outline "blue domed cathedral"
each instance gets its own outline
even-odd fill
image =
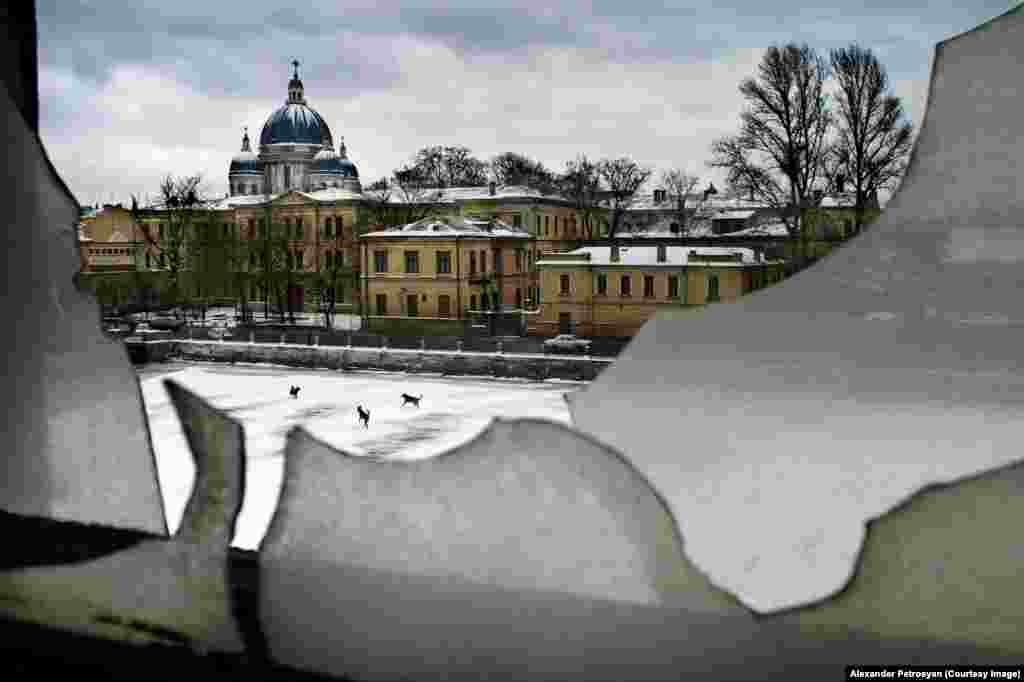
[[[278,194],[292,190],[305,192],[338,187],[358,194],[361,190],[356,166],[348,159],[343,139],[339,140],[337,152],[328,123],[305,99],[303,85],[298,73],[299,61],[294,61],[295,72],[288,85],[287,101],[269,116],[263,127],[260,137],[258,154],[253,152],[247,130],[243,137],[241,151],[233,157],[229,170],[230,196],[269,194]]]
[[[573,205],[566,199],[521,186],[452,187],[420,193],[386,190],[363,192],[356,164],[350,159],[343,137],[336,138],[325,117],[308,102],[295,60],[285,101],[264,120],[256,147],[246,128],[239,150],[230,157],[227,195],[208,204],[200,219],[209,226],[185,225],[179,211],[161,204],[131,211],[112,205],[83,222],[83,238],[90,241],[83,267],[100,299],[114,304],[134,299],[164,303],[234,301],[242,308],[261,303],[264,310],[315,311],[361,314],[367,325],[391,318],[421,318],[457,322],[470,310],[498,301],[518,309],[526,300],[539,300],[539,276],[535,264],[540,251],[563,250],[578,236]],[[426,215],[451,217],[456,223],[425,223]]]

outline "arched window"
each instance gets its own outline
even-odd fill
[[[719,301],[719,280],[717,275],[710,275],[708,278],[707,302],[714,302]]]

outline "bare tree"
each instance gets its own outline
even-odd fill
[[[176,178],[168,174],[161,183],[159,205],[156,211],[143,211],[138,208],[137,199],[133,196],[133,218],[144,240],[156,254],[159,262],[167,270],[169,295],[173,303],[178,303],[181,293],[181,275],[187,268],[194,251],[187,248],[187,241],[193,237],[198,224],[206,220],[206,201],[201,194],[202,175],[197,175]],[[159,218],[155,231],[151,223],[142,223],[143,213]]]
[[[672,169],[661,172],[661,182],[665,186],[669,199],[674,200],[676,209],[676,218],[679,225],[681,235],[686,235],[690,225],[690,215],[693,211],[687,207],[688,200],[699,181],[699,176],[691,175],[680,169]]]
[[[414,157],[412,163],[396,172],[396,177],[401,177],[405,182],[423,187],[441,188],[457,186],[485,186],[487,182],[487,163],[473,157],[468,147],[454,146],[432,146],[421,149]]]
[[[652,170],[644,168],[628,157],[624,157],[616,159],[606,159],[598,162],[598,172],[607,187],[611,213],[609,224],[608,239],[614,239],[621,221],[629,207],[634,203],[637,191],[645,184],[652,174]]]
[[[556,186],[558,191],[571,202],[578,215],[581,225],[588,237],[592,239],[594,217],[598,214],[600,201],[600,177],[598,164],[581,154],[574,160],[566,163],[565,172],[556,178]]]
[[[888,93],[889,82],[886,71],[871,50],[855,44],[830,52],[831,66],[839,87],[836,94],[838,133],[833,149],[834,185],[851,184],[855,200],[855,232],[862,230],[867,202],[881,190],[893,187],[905,170],[912,145],[912,124],[903,120],[904,113],[899,98]]]
[[[366,211],[364,219],[365,226],[372,229],[401,226],[435,214],[439,211],[439,203],[443,196],[442,190],[421,185],[414,176],[398,169],[390,180],[383,178],[364,189],[362,207]]]
[[[523,185],[537,190],[544,194],[552,192],[555,184],[555,175],[541,163],[525,156],[514,152],[505,152],[492,158],[489,164],[490,173],[494,181],[500,186]]]
[[[739,135],[716,140],[712,145],[713,159],[708,165],[727,169],[729,186],[735,191],[753,196],[778,212],[793,237],[802,237],[801,214],[803,209],[815,200],[812,190],[822,177],[827,149],[826,139],[831,123],[824,86],[828,73],[827,65],[811,47],[789,44],[783,47],[773,46],[766,51],[759,66],[759,77],[745,79],[738,88],[750,106],[742,115]]]

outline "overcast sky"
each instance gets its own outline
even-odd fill
[[[131,3],[38,0],[41,134],[53,161],[81,203],[129,201],[131,193],[155,195],[162,176],[203,173],[209,193],[224,196],[230,158],[240,148],[243,125],[256,142],[266,117],[285,102],[292,59],[299,59],[307,102],[326,119],[336,142],[342,136],[365,184],[389,173],[425,145],[465,145],[483,159],[505,151],[523,152],[557,170],[578,153],[599,157],[627,155],[655,169],[681,167],[721,186],[722,172],[706,168],[711,139],[735,132],[744,104],[736,89],[743,78],[754,75],[765,47],[803,41],[822,52],[856,41],[878,54],[915,127],[923,117],[933,45],[1009,10],[1016,3],[1005,0],[968,0],[962,3],[828,2],[717,0],[713,3],[628,1],[563,3],[403,2],[311,2],[291,0],[285,5],[253,0],[231,7],[207,0],[137,0]]]

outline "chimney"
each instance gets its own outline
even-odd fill
[[[496,194],[496,183],[495,181],[491,181],[488,186],[489,190],[489,195],[491,196],[495,196]]]

